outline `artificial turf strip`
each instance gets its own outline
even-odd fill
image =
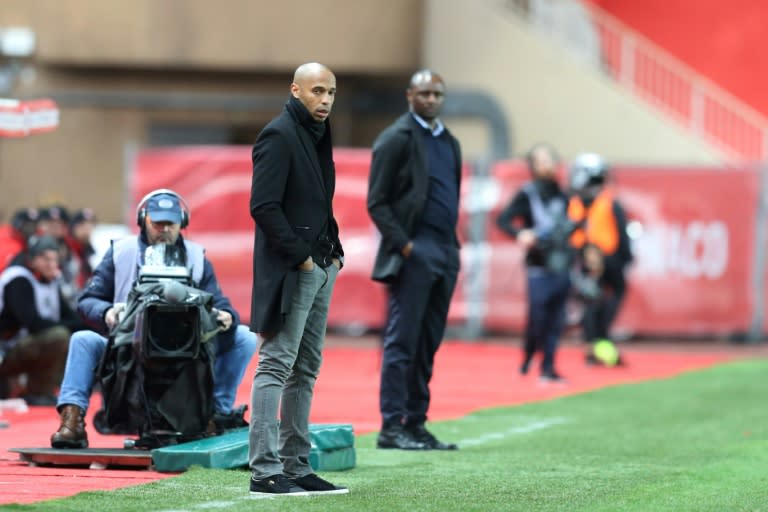
[[[458,442],[462,448],[456,452],[406,452],[374,449],[375,435],[358,437],[357,467],[352,471],[323,474],[336,483],[350,486],[350,495],[261,499],[248,498],[248,471],[194,469],[177,477],[137,487],[105,492],[85,493],[69,498],[34,504],[4,506],[1,510],[81,511],[86,510],[142,511],[224,510],[337,511],[645,511],[768,511],[768,361],[736,362],[666,380],[621,386],[519,407],[485,410],[455,421],[431,425],[440,438]]]

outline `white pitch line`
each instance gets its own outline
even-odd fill
[[[207,501],[198,503],[191,506],[187,509],[164,509],[157,512],[192,512],[196,510],[217,509],[227,509],[235,506],[237,502],[241,502],[246,500],[251,501],[258,499],[264,499],[271,500],[284,498],[280,495],[270,495],[266,494],[262,495],[255,495],[245,494],[247,495],[237,496],[231,501]],[[313,496],[306,496],[307,498],[311,498]]]
[[[504,431],[488,433],[476,438],[465,439],[457,442],[460,447],[475,446],[487,443],[493,441],[501,440],[516,435],[525,434],[551,427],[551,426],[563,424],[569,421],[564,418],[553,418],[551,419],[537,421],[519,426],[510,428]]]
[[[207,501],[209,502],[204,502],[193,505],[188,509],[166,509],[158,512],[192,512],[192,510],[219,509],[225,509],[230,508],[237,503],[234,501]]]
[[[210,502],[205,502],[198,504],[193,507],[196,509],[214,509],[229,508],[235,505],[235,501],[212,501]]]

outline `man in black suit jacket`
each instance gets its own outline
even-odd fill
[[[438,74],[428,70],[422,70],[413,75],[406,96],[411,110],[382,132],[374,143],[367,204],[369,213],[382,236],[373,271],[373,279],[388,284],[388,316],[385,331],[380,390],[380,409],[382,416],[382,428],[377,440],[378,448],[415,449],[456,449],[457,445],[440,442],[425,427],[430,398],[429,383],[432,375],[434,356],[443,338],[451,298],[455,287],[460,264],[456,227],[458,218],[462,160],[459,144],[438,118],[445,94],[444,82]]]
[[[332,208],[335,180],[330,126],[327,120],[336,95],[336,78],[326,66],[309,62],[297,68],[290,88],[291,94],[283,112],[269,123],[259,135],[252,150],[253,171],[250,212],[256,224],[254,248],[251,329],[262,334],[259,362],[252,386],[252,411],[249,432],[249,464],[252,471],[249,491],[253,494],[279,494],[302,495],[321,493],[347,493],[347,489],[333,485],[314,474],[310,465],[309,417],[314,385],[319,372],[329,304],[334,282],[342,264],[343,253]],[[278,424],[278,408],[282,419]]]

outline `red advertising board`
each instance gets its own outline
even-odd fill
[[[621,168],[617,173],[617,192],[632,217],[642,223],[642,233],[635,243],[636,262],[630,274],[631,285],[625,309],[620,320],[632,330],[694,334],[724,334],[747,331],[752,313],[751,290],[756,217],[759,197],[758,175],[753,169],[669,169],[657,168]]]
[[[620,167],[613,171],[615,192],[635,224],[634,250],[637,258],[629,274],[629,292],[616,328],[635,333],[682,334],[711,334],[741,332],[748,328],[753,308],[750,292],[758,188],[756,172],[746,169]],[[250,312],[253,226],[248,209],[251,181],[250,147],[174,148],[142,151],[137,157],[133,181],[133,205],[152,189],[170,187],[185,197],[193,213],[187,236],[205,245],[223,289],[246,321]],[[513,161],[494,164],[490,178],[469,178],[469,168],[465,166],[459,232],[462,243],[462,270],[448,320],[459,325],[471,314],[480,314],[485,328],[497,331],[521,331],[526,317],[524,257],[518,246],[495,226],[495,216],[529,176],[523,162]],[[370,153],[368,149],[335,149],[337,180],[334,212],[340,226],[346,266],[338,277],[328,325],[352,329],[381,328],[387,304],[383,287],[369,279],[379,235],[367,215],[366,198]],[[470,214],[485,216],[485,234],[479,240],[468,237]]]

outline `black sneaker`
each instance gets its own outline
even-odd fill
[[[315,474],[311,473],[302,477],[290,479],[293,483],[307,491],[311,495],[324,494],[347,494],[349,491],[347,487],[337,486],[321,478]]]
[[[405,429],[411,436],[415,440],[424,444],[428,449],[435,450],[457,450],[458,446],[453,443],[445,443],[440,441],[430,432],[426,428],[424,424],[410,425],[406,424]]]
[[[258,496],[310,496],[309,492],[296,484],[282,474],[276,474],[264,478],[258,479],[251,477],[250,482],[250,494]]]
[[[429,448],[423,443],[414,439],[409,433],[405,431],[402,425],[394,425],[382,429],[378,435],[377,440],[377,448],[384,449],[419,450],[428,450]]]

